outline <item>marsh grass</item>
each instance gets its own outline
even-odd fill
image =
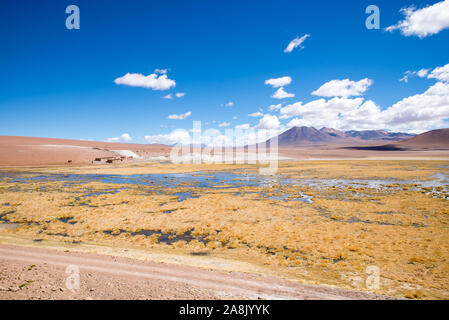
[[[434,181],[436,174],[448,174],[447,161],[313,161],[313,162],[281,163],[277,176],[270,180],[255,180],[249,171],[253,168],[234,170],[231,180],[216,183],[221,174],[190,173],[191,181],[179,181],[168,175],[162,180],[170,182],[170,188],[147,177],[138,178],[145,183],[110,183],[95,181],[72,183],[63,180],[17,180],[32,175],[28,174],[0,178],[0,203],[9,203],[0,207],[0,221],[19,224],[16,229],[1,229],[1,233],[10,233],[32,237],[37,241],[49,239],[74,243],[88,242],[156,249],[185,255],[220,257],[245,261],[266,267],[281,275],[304,282],[328,284],[356,290],[365,290],[366,267],[372,265],[379,266],[382,286],[375,292],[416,299],[437,298],[449,299],[449,226],[448,185],[422,186],[424,181]],[[304,195],[310,196],[312,202],[297,201]]]

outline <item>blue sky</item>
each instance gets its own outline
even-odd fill
[[[154,142],[178,128],[190,129],[194,120],[201,120],[204,129],[227,121],[229,128],[244,124],[264,130],[264,123],[281,132],[293,124],[322,126],[324,122],[340,129],[382,129],[418,132],[439,127],[448,127],[449,99],[446,69],[437,69],[437,76],[428,77],[437,68],[449,64],[449,31],[443,18],[434,18],[438,25],[426,34],[426,25],[387,31],[386,28],[407,19],[401,9],[415,6],[411,14],[430,16],[439,10],[420,11],[443,1],[250,1],[209,1],[205,0],[159,1],[49,1],[4,0],[0,2],[0,38],[2,45],[0,52],[0,114],[1,120],[0,135],[12,135],[104,140],[127,133],[135,143]],[[177,85],[164,91],[118,84],[113,81],[129,73],[149,76],[156,69],[168,69],[166,76]],[[350,90],[357,90],[358,81],[368,79],[371,83],[356,93],[340,96],[311,94],[329,81],[348,79]],[[282,88],[295,97],[278,99],[270,97],[280,88],[266,85],[265,80],[290,76],[291,82]],[[72,3],[80,8],[80,30],[67,30],[65,8]],[[380,8],[380,29],[367,30],[365,7],[374,3]],[[421,104],[427,104],[428,95],[417,98],[438,83],[438,101],[431,97],[432,108],[423,111]],[[291,40],[306,35],[311,35],[291,52],[283,52]],[[191,115],[182,120],[168,119],[168,115],[180,115],[190,111]],[[269,105],[279,105],[286,110],[268,110]],[[407,81],[400,81],[407,71],[412,72]],[[262,117],[247,116],[260,110]],[[400,101],[396,108],[381,113]],[[361,106],[366,101],[376,106]],[[186,93],[180,99],[174,93]],[[339,88],[343,83],[331,83]],[[425,69],[420,76],[415,72]],[[170,93],[173,99],[164,99]]]

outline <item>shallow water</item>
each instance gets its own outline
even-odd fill
[[[87,174],[32,174],[0,173],[0,180],[9,179],[9,182],[25,184],[29,182],[47,182],[63,181],[65,186],[69,187],[74,184],[83,184],[91,182],[100,182],[112,184],[127,184],[158,187],[158,190],[150,190],[154,192],[163,193],[176,196],[179,202],[192,198],[199,198],[198,193],[189,190],[171,193],[168,190],[180,187],[193,188],[213,188],[221,190],[230,188],[249,187],[291,186],[299,188],[296,195],[279,192],[275,195],[269,195],[264,192],[258,192],[261,197],[267,199],[275,201],[300,201],[306,203],[312,203],[312,197],[301,192],[301,187],[311,187],[315,189],[330,188],[342,189],[347,187],[372,189],[385,192],[402,189],[405,185],[411,190],[426,190],[428,194],[444,195],[442,197],[448,199],[447,195],[449,184],[448,174],[438,173],[431,176],[432,180],[428,180],[366,179],[295,179],[281,175],[265,176],[254,174],[244,174],[233,172],[221,172],[213,173],[196,172],[192,173],[153,174],[135,175],[109,175]],[[122,187],[99,191],[86,192],[80,197],[87,197],[118,192],[127,187]],[[354,193],[354,197],[364,197],[365,193]],[[45,186],[40,189],[45,192]],[[240,195],[239,191],[235,195]]]

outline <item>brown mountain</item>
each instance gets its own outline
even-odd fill
[[[324,133],[337,138],[347,138],[347,134],[346,133],[336,129],[324,127],[320,129],[320,132]]]
[[[389,132],[382,130],[348,131],[344,132],[336,129],[324,127],[319,130],[313,127],[307,127],[303,126],[301,127],[294,127],[282,133],[278,137],[278,146],[299,146],[316,145],[339,144],[363,144],[366,142],[389,140],[387,141],[399,141],[413,136],[413,135],[402,133]]]
[[[354,138],[358,138],[364,140],[378,140],[399,141],[408,139],[415,136],[414,134],[410,134],[398,132],[390,132],[383,130],[364,130],[360,131],[352,130],[350,131],[345,131],[346,135]]]
[[[278,137],[278,146],[289,146],[309,144],[319,143],[326,142],[331,142],[335,141],[340,138],[335,136],[329,134],[329,133],[318,130],[313,127],[307,127],[304,126],[300,127],[294,127],[282,133]]]
[[[396,143],[396,145],[406,148],[427,149],[449,149],[449,128],[444,128],[446,129],[441,129],[433,130],[420,134],[412,138]]]

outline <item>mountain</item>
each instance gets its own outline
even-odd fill
[[[336,129],[324,127],[320,129],[320,132],[324,133],[337,138],[347,138],[347,136],[345,132],[340,131]]]
[[[354,144],[367,142],[387,140],[390,141],[400,141],[414,136],[412,135],[404,133],[389,132],[382,130],[348,131],[344,132],[336,129],[324,127],[319,130],[313,127],[301,126],[303,127],[293,127],[282,133],[278,137],[278,146],[295,146],[325,144]]]
[[[383,130],[366,130],[360,131],[353,130],[349,131],[345,131],[346,135],[354,138],[358,138],[364,140],[381,140],[398,141],[407,139],[411,138],[415,136],[414,134],[410,134],[398,132],[390,132]]]
[[[412,138],[396,143],[398,146],[407,148],[428,149],[449,149],[449,128],[444,128],[446,129],[441,129],[433,130],[420,134]]]
[[[278,146],[286,146],[306,144],[324,142],[329,142],[334,141],[340,139],[326,132],[323,132],[312,127],[307,127],[303,126],[301,127],[294,127],[282,133],[278,137]]]

